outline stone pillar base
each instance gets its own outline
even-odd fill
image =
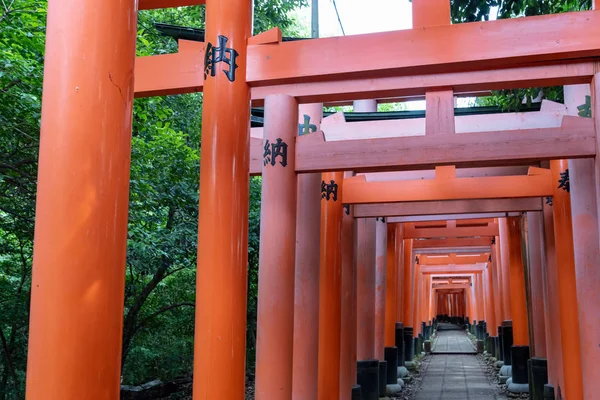
[[[527,361],[529,358],[529,346],[511,346],[512,370],[512,376],[514,384],[528,384],[528,374]]]
[[[361,399],[364,400],[379,400],[379,360],[362,360],[357,362],[357,384],[360,385]]]
[[[537,357],[533,357],[528,360],[528,365],[530,381],[530,400],[544,400],[544,385],[548,383],[548,368],[547,359]]]

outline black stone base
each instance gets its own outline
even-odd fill
[[[502,321],[502,337],[503,343],[502,341],[503,357],[504,365],[512,365],[511,359],[511,348],[513,344],[512,321]]]
[[[379,397],[383,397],[386,395],[387,377],[387,362],[385,361],[379,361]]]
[[[396,347],[386,347],[384,350],[384,358],[387,363],[387,371],[386,384],[397,384],[398,350]]]
[[[362,400],[361,390],[361,386],[359,385],[354,385],[352,388],[352,393],[351,400]]]
[[[405,358],[404,354],[405,350],[404,339],[404,328],[403,323],[396,323],[395,332],[395,345],[398,351],[398,366],[405,366]]]
[[[548,368],[547,359],[537,357],[533,357],[528,360],[528,366],[529,374],[530,382],[529,380],[530,388],[530,400],[544,400],[544,385],[548,383]]]
[[[487,347],[488,354],[489,354],[493,357],[495,357],[496,353],[496,337],[488,336],[487,340],[488,348]]]
[[[404,327],[404,360],[407,361],[412,361],[414,358],[414,347],[413,328],[411,327]]]
[[[503,345],[503,330],[501,326],[499,327],[498,328],[498,360],[502,361],[504,360]]]
[[[545,386],[544,384],[543,399],[546,400],[555,400],[555,393],[554,388],[552,385],[546,384]]]
[[[513,383],[518,384],[528,384],[528,374],[527,361],[529,358],[529,346],[512,346],[511,349],[512,373]]]
[[[362,400],[379,400],[379,360],[363,360],[357,362],[357,383],[361,388],[361,396]]]

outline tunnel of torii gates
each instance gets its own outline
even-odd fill
[[[145,0],[133,1],[49,0],[26,395],[29,400],[115,399],[119,397],[132,111],[133,98],[204,91],[200,193],[193,399],[244,399],[245,376],[248,198],[250,175],[262,175],[256,399],[349,399],[354,386],[362,382],[363,398],[368,398],[367,382],[356,377],[375,363],[392,371],[410,361],[440,319],[466,324],[489,352],[511,367],[513,383],[528,383],[527,362],[534,366],[533,392],[546,382],[558,399],[597,399],[600,392],[600,298],[598,212],[598,119],[589,118],[600,111],[600,10],[451,25],[448,0],[413,0],[413,29],[383,33],[283,42],[278,28],[252,36],[252,0],[206,0],[206,43],[180,40],[178,53],[135,58],[137,10],[202,4],[203,0]],[[479,95],[489,90],[563,85],[565,105],[544,101],[539,112],[454,116],[454,97]],[[343,113],[322,118],[323,104],[352,104],[357,112],[376,111],[376,102],[426,98],[426,118],[346,123]],[[265,108],[264,128],[250,128],[250,104]]]

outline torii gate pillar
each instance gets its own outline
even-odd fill
[[[49,2],[48,9],[37,201],[34,248],[26,397],[30,400],[57,400],[82,398],[84,392],[97,399],[119,399],[123,318],[133,91],[137,14],[135,2],[65,0]]]
[[[252,34],[253,1],[249,0],[206,0],[206,42],[216,47],[225,46],[231,50],[228,61],[216,61],[227,57],[225,50],[222,57],[215,53],[214,62],[204,84],[204,94],[200,188],[199,227],[193,395],[194,399],[221,398],[240,400],[245,397],[245,358],[246,316],[249,173],[250,91],[246,81],[247,40]],[[239,55],[231,60],[234,50]]]

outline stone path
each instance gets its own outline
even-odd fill
[[[438,329],[436,338],[432,348],[434,354],[438,353],[447,354],[455,353],[462,354],[476,354],[476,348],[475,348],[464,330],[448,330],[441,326],[442,329]]]
[[[481,364],[476,356],[464,354],[465,351],[475,351],[464,331],[453,330],[447,331],[438,331],[438,339],[436,343],[436,349],[451,353],[439,354],[433,354],[425,360],[421,384],[414,400],[456,400],[460,399],[481,400],[501,400],[507,398],[498,394],[498,389],[489,380],[485,373],[485,366]],[[459,354],[451,354],[452,351]]]

